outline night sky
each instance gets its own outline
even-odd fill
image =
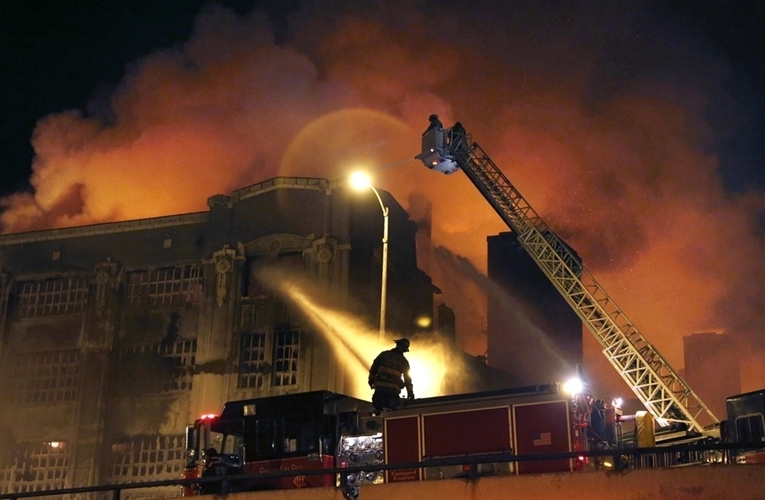
[[[118,0],[107,2],[80,0],[5,0],[0,7],[0,86],[3,94],[0,122],[0,195],[28,188],[34,152],[30,142],[36,122],[48,115],[71,109],[88,110],[88,102],[108,99],[125,74],[126,65],[154,52],[183,43],[190,36],[194,19],[207,2],[200,0],[168,0],[161,2]],[[635,23],[676,35],[683,43],[696,47],[699,57],[709,57],[725,64],[724,73],[715,75],[723,94],[706,111],[713,137],[712,150],[720,157],[719,172],[728,189],[737,192],[765,188],[765,28],[765,5],[757,1],[722,1],[690,2],[628,2],[618,9],[632,11]],[[270,17],[278,43],[288,44],[289,18],[311,2],[289,1],[222,0],[216,3],[241,14],[261,9]],[[603,69],[603,84],[608,90],[646,69],[639,54],[615,44],[602,55],[610,59]],[[564,10],[573,2],[526,2],[533,7],[517,7],[506,15],[536,16],[527,28],[532,29],[549,11]],[[587,31],[602,30],[602,36],[608,36],[609,9],[588,8],[583,28]],[[423,13],[431,9],[446,11],[464,2],[418,2]],[[695,78],[693,73],[671,75],[672,68],[662,68],[671,79]],[[438,37],[459,38],[460,26],[452,26],[454,34],[434,33]],[[478,2],[473,9],[491,11],[491,2]],[[428,22],[421,27],[426,31],[437,32],[439,28]],[[379,8],[374,2],[360,2],[373,12]],[[359,2],[321,2],[334,7]],[[491,24],[501,27],[505,20],[498,16]],[[630,54],[622,60],[624,50]]]
[[[169,0],[160,2],[120,0],[105,2],[94,0],[6,0],[0,6],[0,87],[3,93],[0,123],[0,155],[2,162],[0,173],[0,194],[6,195],[17,190],[30,189],[29,180],[34,152],[30,141],[37,121],[48,115],[72,109],[87,110],[90,101],[107,100],[124,76],[127,65],[153,52],[181,43],[189,37],[195,17],[207,2],[200,0]],[[217,2],[242,13],[251,11],[258,2],[242,1]],[[283,18],[289,8],[279,8],[274,11],[275,18]],[[273,2],[287,5],[291,2]]]
[[[459,119],[542,216],[583,256],[585,263],[643,332],[676,365],[682,365],[682,335],[712,330],[737,334],[747,352],[765,352],[761,287],[765,274],[765,3],[752,1],[578,1],[569,2],[425,1],[224,1],[209,3],[193,0],[140,1],[4,0],[0,5],[0,207],[0,230],[14,232],[206,210],[205,199],[281,174],[339,178],[353,162],[381,165],[415,156],[429,113],[438,112],[447,126]],[[464,348],[481,354],[480,299],[467,296],[467,268],[485,269],[486,236],[506,229],[461,174],[440,177],[414,164],[385,170],[375,182],[407,207],[423,196],[433,202],[433,243],[443,248],[430,272],[459,317]],[[753,360],[745,367],[752,380],[765,386],[765,367]]]

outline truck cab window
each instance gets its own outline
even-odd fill
[[[276,427],[274,419],[268,418],[258,419],[256,423],[256,444],[255,442],[257,456],[261,458],[265,458],[273,456],[275,452],[276,431]]]
[[[299,417],[288,417],[282,418],[280,423],[281,431],[281,453],[302,452],[304,453],[317,451],[317,436],[315,423],[313,419],[301,416]]]
[[[761,442],[765,441],[765,421],[762,414],[754,414],[745,416],[736,419],[736,429],[739,442],[746,443],[757,442]]]
[[[204,437],[208,438],[204,440],[202,442],[201,451],[209,448],[215,448],[218,452],[222,452],[223,445],[225,434],[219,432],[211,431]]]

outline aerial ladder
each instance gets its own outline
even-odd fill
[[[656,349],[643,336],[572,251],[548,226],[477,143],[473,142],[459,122],[447,129],[443,128],[435,115],[431,115],[431,125],[422,136],[422,152],[416,156],[427,168],[447,174],[462,170],[507,225],[516,235],[521,244],[599,342],[606,357],[662,428],[673,425],[679,429],[702,434],[710,434],[699,421],[704,414],[711,423],[707,425],[711,428],[719,421],[698,396],[676,372]]]

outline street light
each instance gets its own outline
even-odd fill
[[[349,183],[354,189],[361,190],[369,188],[373,191],[377,198],[382,210],[384,221],[384,225],[382,243],[382,267],[381,288],[380,311],[380,316],[379,339],[384,341],[385,329],[387,282],[388,239],[389,217],[389,209],[384,205],[379,193],[371,183],[369,176],[362,172],[353,172],[349,179]]]

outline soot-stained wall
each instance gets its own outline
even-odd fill
[[[310,178],[278,178],[208,199],[209,211],[150,219],[0,236],[0,384],[6,397],[0,404],[0,421],[7,425],[0,457],[0,493],[177,477],[185,464],[183,436],[186,425],[203,413],[218,412],[225,401],[311,390],[346,391],[347,377],[342,363],[301,314],[279,294],[257,282],[256,266],[282,264],[328,289],[345,305],[374,325],[378,320],[382,215],[369,198],[355,196],[336,183]],[[391,322],[399,334],[412,334],[417,314],[432,313],[432,283],[417,267],[414,241],[416,228],[403,209],[387,193],[383,193],[391,211],[390,286],[398,296],[389,306]]]

